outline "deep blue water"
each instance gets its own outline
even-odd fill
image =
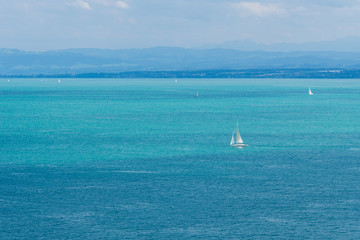
[[[62,79],[60,85],[56,79],[0,79],[0,239],[307,239],[360,239],[360,81],[341,79],[331,80],[279,79],[180,79],[176,85],[173,79]],[[229,148],[229,143],[238,119],[241,136],[250,147],[242,149]],[[308,87],[314,92],[314,96],[307,95]],[[200,97],[194,97],[197,90]]]

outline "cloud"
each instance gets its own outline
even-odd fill
[[[125,2],[121,1],[117,1],[115,5],[120,8],[127,9],[130,7],[129,4],[128,4]]]
[[[66,4],[68,5],[81,8],[87,10],[91,10],[91,8],[89,4],[90,3],[85,2],[87,1],[81,0],[78,0],[74,1]]]
[[[241,2],[239,3],[234,3],[234,5],[236,8],[248,13],[258,16],[273,15],[284,15],[286,12],[286,10],[282,8],[277,5],[273,4],[264,4],[257,2]]]

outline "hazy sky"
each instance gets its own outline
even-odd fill
[[[81,0],[0,0],[0,48],[15,48],[29,50],[39,50],[73,48],[139,48],[157,46],[199,47],[229,41],[247,39],[263,43],[290,42],[301,42],[331,40],[351,36],[360,36],[360,0],[266,0],[252,1],[230,0]]]

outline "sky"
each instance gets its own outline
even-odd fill
[[[229,41],[246,40],[267,44],[285,42],[301,43],[333,40],[352,36],[360,37],[360,0],[259,0],[253,1],[227,0],[77,0],[0,0],[0,48],[13,48],[25,50],[44,50],[74,48],[103,48],[112,49],[145,48],[159,46],[174,46],[190,48],[195,48],[214,45]]]

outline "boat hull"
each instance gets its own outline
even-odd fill
[[[245,144],[233,144],[229,146],[239,148],[247,147],[249,145]]]

